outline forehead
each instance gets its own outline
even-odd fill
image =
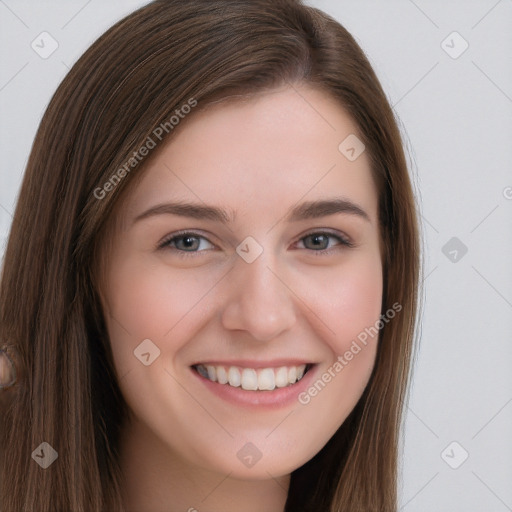
[[[327,196],[342,195],[361,205],[375,219],[377,208],[377,194],[367,154],[363,152],[356,160],[350,161],[339,149],[340,144],[349,136],[359,135],[357,126],[341,105],[325,93],[306,86],[293,85],[245,98],[231,98],[195,111],[181,122],[179,129],[148,163],[142,178],[134,188],[129,201],[130,209],[136,211],[151,204],[172,199],[200,201],[223,206],[242,215],[252,213],[256,208],[262,217],[274,218],[279,211],[302,199],[315,200]]]

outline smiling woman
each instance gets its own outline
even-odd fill
[[[1,512],[70,510],[75,511],[341,512],[397,511],[397,466],[401,417],[410,372],[420,271],[417,215],[399,132],[385,95],[363,52],[340,23],[296,0],[158,0],[147,5],[113,26],[85,53],[59,87],[40,125],[24,179],[6,251],[1,286],[0,347],[3,408]]]

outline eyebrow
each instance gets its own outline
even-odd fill
[[[218,207],[197,203],[174,202],[159,204],[148,209],[135,217],[132,224],[156,215],[171,214],[201,220],[209,220],[226,224],[234,222],[236,214],[232,211],[229,212]],[[303,220],[313,219],[335,214],[346,214],[359,217],[371,223],[369,215],[359,206],[353,202],[345,198],[333,198],[333,199],[309,201],[300,204],[294,207],[285,215],[285,222],[297,222]]]

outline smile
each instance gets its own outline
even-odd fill
[[[194,370],[202,376],[210,381],[236,388],[241,388],[248,391],[271,391],[277,388],[284,388],[292,385],[301,380],[310,368],[310,364],[303,364],[296,366],[282,366],[275,368],[244,368],[236,366],[227,366],[203,364],[198,364],[193,366]]]

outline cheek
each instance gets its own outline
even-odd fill
[[[307,282],[302,278],[304,283],[303,296],[308,298],[308,305],[323,324],[324,340],[335,354],[340,355],[350,348],[352,340],[364,338],[364,333],[379,320],[382,305],[383,279],[380,258],[377,253],[364,253],[360,252],[337,268],[320,269],[314,279],[308,278]],[[369,340],[375,344],[378,338],[372,331],[373,337],[367,334]]]
[[[323,342],[330,348],[331,360],[322,365],[310,386],[298,398],[305,410],[304,414],[319,419],[317,426],[319,438],[325,439],[333,435],[353,409],[364,391],[372,372],[377,351],[378,331],[375,327],[379,323],[382,301],[382,272],[380,258],[372,254],[358,254],[355,258],[336,271],[330,270],[310,283],[315,283],[309,290],[309,306],[322,321]]]
[[[364,333],[378,321],[381,312],[383,287],[380,265],[369,266],[357,273],[352,273],[344,279],[342,289],[339,297],[337,330],[341,336],[337,338],[336,348],[337,354],[348,349],[347,340],[362,339]],[[374,332],[371,340],[374,344],[378,341]]]
[[[201,308],[197,306],[205,295],[214,285],[217,279],[212,274],[201,276],[197,269],[188,270],[171,268],[160,264],[151,266],[141,260],[117,258],[118,264],[111,270],[108,285],[109,292],[106,310],[106,319],[116,366],[120,374],[124,374],[138,363],[134,356],[134,351],[143,340],[150,339],[166,357],[171,359],[186,341],[182,336],[174,336],[173,332],[179,331],[182,320],[200,322]]]
[[[308,279],[308,306],[322,322],[317,321],[318,332],[322,332],[322,340],[330,350],[330,361],[320,367],[315,381],[302,398],[301,403],[305,404],[321,416],[323,410],[331,411],[332,417],[325,424],[336,429],[351,411],[365,389],[374,366],[378,340],[378,329],[374,329],[379,322],[382,304],[383,280],[380,256],[377,251],[361,252],[350,257],[338,268],[322,269],[314,279]]]

